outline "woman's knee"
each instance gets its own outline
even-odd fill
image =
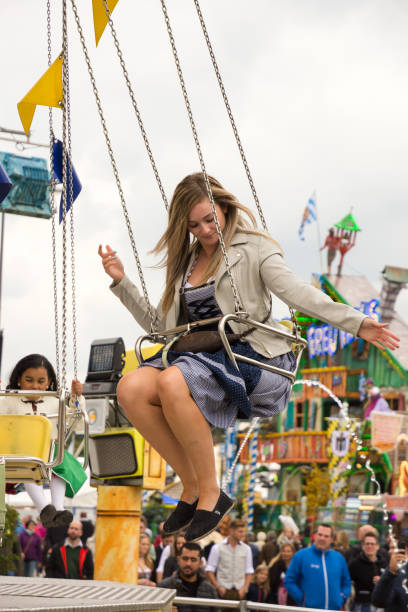
[[[161,400],[172,399],[182,400],[189,396],[189,390],[184,378],[179,368],[175,366],[166,369],[161,372],[158,378],[157,387],[158,394]]]
[[[127,374],[121,378],[117,386],[117,398],[118,402],[122,408],[126,409],[133,406],[138,402],[151,401],[157,393],[155,393],[155,386],[148,372],[144,372],[144,367],[143,369],[134,371]]]

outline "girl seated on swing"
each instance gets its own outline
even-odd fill
[[[184,489],[179,504],[164,525],[164,531],[170,534],[187,528],[186,540],[199,540],[212,531],[232,508],[233,502],[218,486],[216,475],[211,427],[228,427],[238,418],[271,417],[284,409],[289,399],[291,384],[288,377],[238,361],[240,376],[222,349],[214,353],[168,351],[169,368],[164,368],[161,356],[155,356],[121,379],[117,389],[118,401],[133,424],[180,476]],[[243,309],[253,319],[279,328],[271,313],[270,291],[292,307],[371,342],[377,347],[395,349],[399,339],[380,324],[351,307],[334,301],[324,293],[296,277],[284,263],[281,248],[271,236],[257,229],[253,214],[215,179],[208,176],[222,234],[227,249],[229,264]],[[176,188],[170,205],[168,227],[154,249],[155,253],[165,252],[166,280],[164,294],[154,314],[158,330],[171,329],[181,324],[234,312],[234,299],[222,252],[203,173],[195,173],[184,178]],[[230,322],[231,331],[243,335],[233,346],[234,352],[293,372],[296,364],[290,341],[260,329],[253,329],[247,335],[248,326]],[[99,251],[105,271],[113,280],[111,289],[146,331],[151,331],[146,301],[126,275],[117,253],[107,246],[105,251],[99,245]]]
[[[64,496],[72,498],[86,481],[87,477],[78,460],[65,450],[63,462],[52,469],[52,476],[50,484],[51,504],[48,504],[43,487],[34,483],[24,483],[25,488],[40,514],[41,523],[46,527],[71,524],[73,517],[72,513],[64,508]],[[15,366],[10,376],[9,383],[7,389],[38,391],[55,391],[57,387],[57,381],[55,372],[51,364],[44,356],[37,354],[31,354],[21,359]],[[37,414],[45,416],[50,419],[53,427],[53,438],[57,439],[57,427],[59,402],[57,397],[26,396],[19,395],[4,398],[0,403],[0,409],[2,413],[13,414]],[[77,380],[73,380],[71,388],[70,410],[68,414],[75,409],[76,397],[80,405],[84,405],[85,401],[82,395],[82,384]]]

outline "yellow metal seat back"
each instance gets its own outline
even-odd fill
[[[289,330],[289,332],[293,334],[294,332],[294,324],[292,320],[281,320],[280,319],[279,324],[285,327]],[[296,355],[296,352],[297,348],[295,343],[292,343],[292,350]]]
[[[0,414],[0,456],[6,456],[6,481],[11,482],[20,482],[33,481],[38,483],[47,480],[49,471],[45,468],[45,464],[50,461],[52,441],[52,426],[50,421],[42,415],[8,415]]]

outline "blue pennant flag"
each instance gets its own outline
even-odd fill
[[[304,230],[306,225],[311,223],[317,219],[317,213],[315,195],[314,193],[309,199],[305,208],[300,226],[298,232],[300,238],[303,242],[305,240],[304,235]]]
[[[71,191],[70,187],[71,181],[71,171],[72,173],[72,202],[74,202],[81,191],[82,186],[74,167],[67,153],[66,156],[66,166],[67,178],[66,182],[67,186],[66,207],[66,213],[71,209]],[[63,149],[62,142],[56,138],[53,145],[53,172],[55,177],[59,183],[63,182],[62,153]],[[63,197],[61,194],[61,198],[59,212],[59,222],[61,223],[63,219]]]
[[[6,172],[0,162],[0,203],[6,198],[12,187],[13,186]]]

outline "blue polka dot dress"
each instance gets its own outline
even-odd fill
[[[179,368],[194,400],[203,415],[212,426],[226,428],[232,425],[237,418],[250,418],[254,417],[269,418],[281,412],[287,405],[291,389],[291,381],[286,377],[250,364],[238,361],[239,373],[236,369],[223,348],[215,353],[181,353],[169,350],[168,355],[168,363]],[[189,322],[221,316],[222,314],[215,298],[214,281],[198,287],[191,287],[188,282],[183,288]],[[294,371],[297,363],[293,351],[268,359],[256,352],[247,341],[240,341],[232,344],[234,352],[283,369]],[[142,363],[141,367],[164,368],[160,353]]]

